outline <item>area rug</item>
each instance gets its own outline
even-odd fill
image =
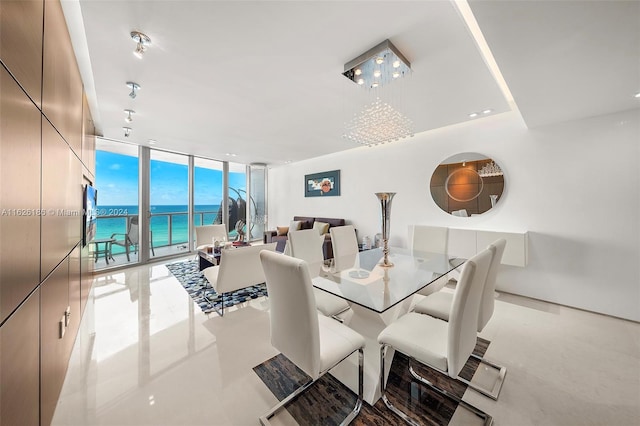
[[[411,415],[422,424],[448,425],[457,407],[456,403],[430,389],[413,378],[408,371],[408,357],[396,351],[392,364],[387,384],[387,397],[398,407]],[[346,386],[329,374],[326,374],[308,390],[285,408],[299,425],[338,425],[351,410],[357,398]],[[252,369],[280,401],[308,381],[309,377],[283,355],[279,354]],[[381,399],[373,406],[363,402],[361,411],[352,424],[357,425],[394,425],[404,423],[388,409]],[[448,377],[443,376],[415,362],[411,363],[418,374],[460,397],[465,393],[467,386]],[[476,359],[470,358],[461,373],[461,377],[470,380],[480,363]],[[491,342],[478,338],[474,353],[483,356]]]
[[[198,260],[190,259],[190,260],[173,263],[166,265],[170,272],[173,274],[204,313],[210,313],[222,309],[222,297],[216,293],[200,270]],[[230,293],[225,293],[224,298],[224,307],[226,308],[246,301],[252,299],[267,295],[266,284],[261,284],[252,286]]]

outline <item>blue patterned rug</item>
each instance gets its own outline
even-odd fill
[[[191,259],[189,260],[165,265],[169,270],[178,280],[203,312],[208,314],[222,308],[222,298],[215,291],[208,282],[203,274],[199,269],[199,265],[198,260]],[[254,285],[231,293],[226,293],[224,299],[224,307],[226,308],[242,302],[262,296],[267,296],[266,288],[265,284]]]

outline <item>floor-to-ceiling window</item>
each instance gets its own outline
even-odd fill
[[[246,166],[242,164],[230,162],[228,175],[229,215],[228,223],[230,228],[229,235],[230,239],[234,240],[239,238],[239,234],[246,234],[247,230],[246,224],[247,220],[247,209],[251,208],[252,204],[247,195],[247,181]]]
[[[194,205],[193,226],[219,224],[223,222],[223,210],[222,210],[224,194],[223,180],[224,174],[224,166],[223,162],[195,157],[194,160]]]
[[[251,236],[250,240],[262,240],[267,221],[267,200],[266,196],[267,184],[267,167],[263,164],[251,164],[249,169],[250,173],[249,179],[250,183],[250,198],[255,208],[248,209],[248,214]]]
[[[96,160],[96,180],[95,185],[98,189],[98,221],[95,239],[103,243],[91,245],[101,254],[97,257],[96,268],[116,267],[160,257],[183,254],[191,250],[189,237],[195,226],[225,222],[229,230],[229,239],[234,240],[242,237],[248,240],[261,238],[266,198],[263,193],[266,169],[256,171],[256,182],[251,197],[247,196],[249,173],[249,168],[243,164],[220,161],[179,154],[98,138]],[[106,256],[106,240],[110,241],[111,256]]]
[[[135,244],[128,244],[136,241],[137,235],[139,185],[138,181],[139,171],[138,148],[137,146],[97,139],[96,144],[96,177],[94,185],[97,189],[97,211],[96,234],[89,250],[102,250],[104,254],[96,256],[96,270],[109,266],[120,266],[127,263],[137,262],[138,258]],[[110,239],[111,257],[105,256],[104,252],[106,241]],[[129,251],[129,259],[127,259],[127,247]]]
[[[149,184],[150,218],[149,217],[151,243],[150,250],[150,256],[169,255],[188,251],[189,229],[188,213],[189,203],[189,156],[156,150],[150,150]]]

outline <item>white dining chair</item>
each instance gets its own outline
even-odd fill
[[[356,263],[358,258],[359,250],[355,228],[351,225],[332,227],[329,230],[331,236],[333,253],[334,255],[332,266],[336,271],[341,271],[357,267]]]
[[[277,243],[273,243],[242,247],[222,249],[219,264],[205,269],[202,272],[215,291],[221,296],[221,309],[214,308],[220,316],[224,316],[224,300],[225,294],[254,285],[265,283],[265,277],[259,256],[262,251],[275,251]]]
[[[424,225],[414,225],[412,232],[412,254],[416,257],[420,257],[422,252],[436,253],[448,255],[448,240],[449,228],[445,227],[428,226]],[[426,296],[439,291],[446,285],[449,279],[448,275],[444,275],[437,280],[420,290],[417,294]]]
[[[495,304],[495,293],[497,275],[506,245],[506,239],[498,239],[486,248],[492,252],[492,258],[483,292],[478,315],[477,332],[481,332],[493,315]],[[425,298],[416,304],[414,308],[415,312],[432,316],[448,322],[455,293],[444,292],[440,291]],[[492,390],[481,387],[463,379],[462,380],[475,390],[497,401],[507,371],[506,367],[499,365],[487,360],[483,357],[473,354],[472,356],[476,358],[484,364],[490,366],[498,371],[498,376]]]
[[[313,229],[305,229],[307,230],[290,231],[288,235],[288,246],[290,250],[290,256],[300,259],[305,260],[308,264],[311,277],[314,278],[318,276],[324,263],[324,257],[322,249],[324,241],[324,236],[319,234],[317,230]],[[345,300],[341,298],[314,287],[313,292],[315,297],[317,308],[323,315],[331,317],[339,321],[344,321],[338,316],[351,308]]]
[[[359,334],[342,324],[318,313],[316,307],[312,284],[307,262],[303,260],[273,252],[263,251],[260,256],[265,275],[270,305],[270,329],[272,346],[308,375],[310,380],[280,402],[265,414],[259,418],[262,425],[269,425],[269,420],[279,410],[308,389],[329,370],[357,351],[359,363],[358,370],[358,398],[354,407],[341,424],[346,426],[360,413],[363,397],[363,387],[364,351],[365,339]]]
[[[465,262],[457,287],[448,322],[414,312],[410,312],[388,326],[379,334],[378,341],[381,345],[380,352],[381,372],[380,376],[381,396],[387,407],[410,424],[419,424],[408,415],[392,404],[386,395],[386,387],[384,377],[385,352],[389,346],[409,357],[409,371],[413,377],[439,393],[453,400],[483,419],[486,426],[491,425],[493,417],[417,374],[411,365],[412,361],[417,361],[431,369],[457,380],[462,369],[476,346],[476,342],[478,313],[484,285],[491,260],[492,254],[489,250],[484,250]]]

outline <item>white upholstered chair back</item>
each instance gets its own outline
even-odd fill
[[[332,227],[329,229],[331,237],[334,257],[334,262],[333,266],[336,271],[340,271],[353,268],[358,258],[359,248],[355,228],[351,225]]]
[[[224,249],[221,252],[220,264],[218,267],[217,278],[213,280],[209,280],[212,284],[217,293],[227,293],[265,282],[265,276],[259,257],[261,251],[275,251],[277,242],[268,244]],[[206,268],[205,275],[208,279],[207,271],[212,268]]]
[[[290,256],[304,260],[308,263],[310,275],[313,277],[318,276],[324,261],[324,257],[322,249],[324,241],[324,236],[320,235],[316,229],[306,229],[305,230],[293,231],[289,232],[288,240],[290,251]]]
[[[312,286],[307,263],[302,260],[272,252],[263,251],[260,256],[266,280],[270,306],[270,318],[271,344],[280,351],[314,380],[320,376],[320,344],[318,318]]]
[[[497,274],[501,264],[501,260],[506,246],[506,239],[498,239],[487,247],[493,254],[490,266],[488,271],[479,312],[477,332],[482,331],[492,316],[494,311],[495,303],[495,291]]]
[[[456,378],[475,348],[477,335],[478,314],[487,275],[493,254],[490,250],[485,249],[468,260],[463,267],[453,300],[449,317],[447,363],[447,372],[451,377]]]
[[[211,245],[214,237],[218,237],[220,241],[227,240],[227,230],[225,224],[215,224],[211,225],[195,226],[196,236],[196,248],[200,249],[204,246]]]
[[[438,227],[422,225],[413,225],[412,242],[412,251],[422,251],[448,254],[448,233],[449,229],[446,227]]]

